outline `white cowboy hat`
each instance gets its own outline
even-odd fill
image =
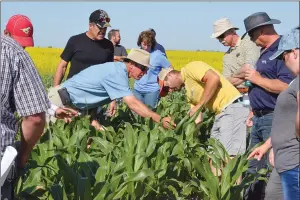
[[[212,33],[211,38],[217,38],[227,31],[227,30],[232,29],[238,30],[238,28],[233,26],[231,22],[228,18],[222,18],[214,22],[213,27],[213,35]]]
[[[144,66],[149,67],[147,68],[151,68],[153,67],[149,64],[150,62],[150,53],[146,51],[141,49],[133,48],[128,54],[126,57],[121,57],[124,61],[129,60],[133,61]]]

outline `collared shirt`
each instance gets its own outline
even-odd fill
[[[260,47],[258,47],[255,43],[251,41],[249,36],[247,34],[242,40],[239,36],[239,38],[235,47],[230,47],[228,51],[225,54],[223,58],[223,74],[226,78],[230,77],[234,74],[245,64],[249,64],[252,66],[254,66],[260,55]],[[245,87],[243,82],[242,84],[238,85],[237,88],[241,88]]]
[[[15,41],[11,38],[1,34],[1,67],[0,71],[1,103],[1,119],[0,123],[1,127],[1,148],[3,152],[8,145],[13,145],[15,136],[18,130],[19,125],[18,123],[18,119],[15,115],[16,111],[20,117],[25,117],[39,113],[46,112],[50,105],[45,89],[40,76],[32,60],[26,51]]]
[[[124,46],[117,44],[119,45],[115,45],[114,48],[114,56],[127,56],[127,52]]]
[[[133,95],[130,89],[127,69],[125,64],[121,62],[110,62],[106,63],[92,66],[80,72],[64,82],[61,86],[66,88],[70,96],[73,105],[82,110],[95,108],[101,105],[106,104],[115,99]]]
[[[181,73],[183,80],[185,84],[187,99],[189,103],[193,106],[198,104],[203,94],[204,90],[205,84],[202,80],[204,76],[208,70],[212,70],[217,73],[220,77],[220,84],[215,94],[207,104],[207,108],[214,112],[218,114],[235,100],[242,96],[239,92],[229,81],[216,70],[207,64],[201,61],[195,61],[191,62],[181,69]]]
[[[149,69],[145,75],[139,80],[136,80],[134,84],[134,89],[141,92],[154,92],[159,90],[159,85],[157,81],[157,79],[158,75],[162,68],[167,68],[171,66],[171,64],[161,51],[157,50],[153,50],[150,54],[150,65],[154,68]]]
[[[272,60],[268,59],[277,51],[280,39],[279,37],[270,47],[266,49],[262,49],[260,57],[257,62],[255,67],[262,77],[270,79],[278,79],[283,82],[288,84],[294,79],[294,75],[292,75],[291,71],[287,68],[282,60],[276,59]],[[274,110],[278,94],[272,93],[267,91],[258,85],[252,84],[252,87],[249,88],[249,97],[251,106],[253,110]]]

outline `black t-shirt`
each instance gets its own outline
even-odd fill
[[[87,33],[83,33],[78,35],[73,36],[69,39],[65,48],[61,55],[62,59],[67,62],[71,62],[69,73],[67,79],[71,78],[72,76],[89,67],[93,65],[106,63],[107,62],[113,62],[114,54],[114,46],[110,41],[105,38],[99,41],[90,39],[86,34]]]

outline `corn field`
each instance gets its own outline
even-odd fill
[[[184,88],[180,92],[172,93],[161,99],[156,110],[162,117],[171,116],[177,125],[175,129],[169,130],[163,129],[160,123],[155,123],[150,119],[141,118],[134,113],[123,103],[119,104],[116,116],[108,117],[99,114],[99,121],[104,127],[104,131],[98,131],[90,125],[89,116],[74,118],[70,125],[58,120],[47,127],[39,142],[32,151],[30,159],[16,185],[17,199],[82,200],[111,200],[115,199],[130,200],[169,200],[173,199],[180,200],[186,199],[199,200],[241,200],[243,191],[247,185],[263,177],[266,172],[262,169],[257,175],[244,175],[241,183],[237,184],[237,180],[244,174],[248,167],[247,157],[250,151],[231,159],[222,144],[210,137],[210,132],[214,119],[214,114],[202,107],[191,117],[187,114],[189,107],[186,101]],[[167,51],[168,57],[175,68],[179,69],[192,60],[203,60],[221,71],[222,59],[222,53],[212,52],[199,52]],[[61,50],[54,49],[30,48],[29,52],[42,75],[52,75],[55,71]],[[203,122],[197,125],[194,122],[200,111],[204,112]],[[220,173],[214,174],[211,169],[211,165]],[[88,142],[92,142],[89,147]],[[50,77],[48,81],[52,81]]]

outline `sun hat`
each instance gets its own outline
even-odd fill
[[[238,28],[232,25],[231,21],[227,18],[222,18],[214,22],[213,27],[213,35],[212,33],[211,38],[217,38],[227,31],[231,29],[239,30],[238,29]]]

